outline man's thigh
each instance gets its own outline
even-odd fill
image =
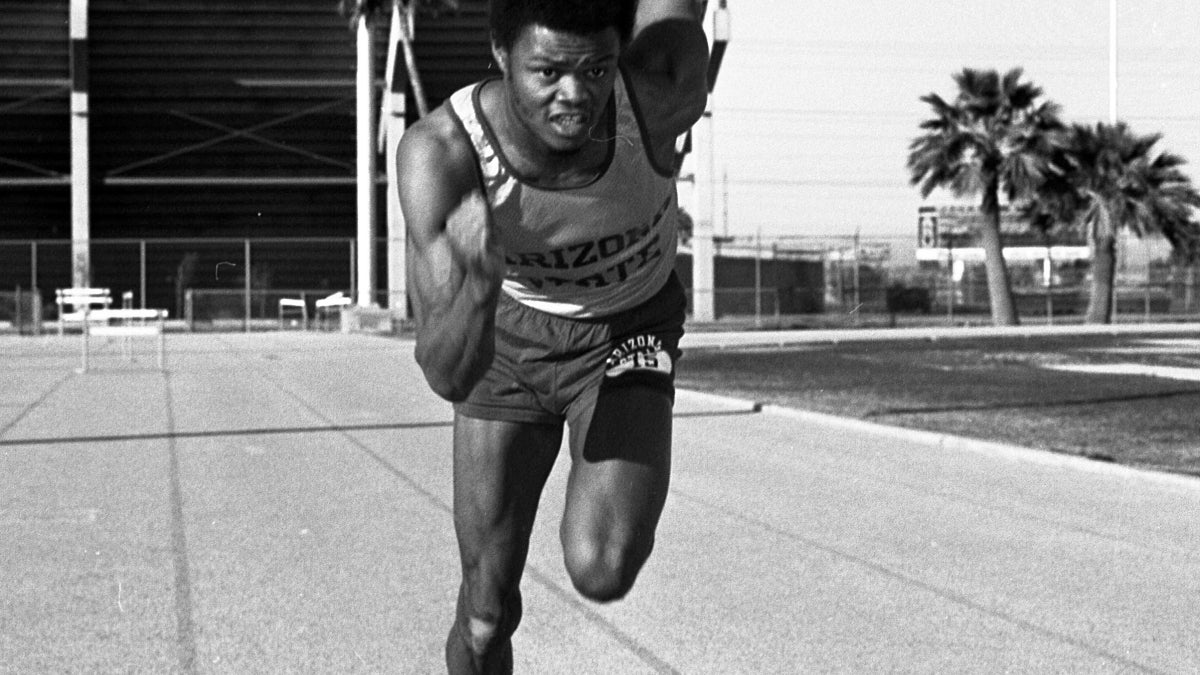
[[[640,385],[599,387],[594,404],[577,418],[571,428],[570,440],[572,461],[563,526],[563,544],[580,543],[587,547],[608,547],[640,549],[651,545],[669,485],[672,425],[672,397],[664,388]]]
[[[560,426],[482,419],[456,415],[454,434],[454,519],[464,568],[469,571],[483,566],[483,576],[501,581],[513,576],[519,577],[528,548],[528,541],[540,495],[561,445],[562,431]]]

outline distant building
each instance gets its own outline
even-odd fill
[[[946,261],[951,259],[982,263],[984,256],[979,234],[983,224],[983,216],[976,205],[946,205],[942,206],[922,206],[918,208],[917,232],[917,261]],[[1001,237],[1006,261],[1015,262],[1046,260],[1048,246],[1051,259],[1057,261],[1091,260],[1085,235],[1082,231],[1061,229],[1046,237],[1006,206],[1001,206]]]

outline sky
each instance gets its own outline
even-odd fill
[[[930,108],[917,99],[930,92],[952,99],[957,90],[951,76],[965,67],[1001,70],[1023,67],[1025,79],[1043,87],[1045,97],[1060,104],[1065,121],[1092,124],[1109,117],[1109,0],[847,0],[838,3],[795,0],[728,0],[732,33],[713,96],[716,232],[741,237],[849,236],[915,238],[918,206],[952,203],[950,196],[934,194],[926,203],[909,183],[905,164],[909,145]],[[1163,133],[1161,148],[1186,157],[1193,180],[1200,182],[1200,1],[1186,0],[1118,0],[1118,117],[1139,134]]]

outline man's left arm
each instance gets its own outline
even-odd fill
[[[632,39],[622,55],[622,64],[629,74],[654,145],[673,148],[675,138],[689,129],[703,113],[707,102],[707,81],[708,43],[697,15],[699,4],[694,0],[639,0]]]

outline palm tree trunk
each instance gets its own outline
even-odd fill
[[[1014,326],[1019,324],[1012,293],[1010,276],[1004,259],[1000,231],[1000,211],[995,191],[991,191],[991,198],[985,197],[981,210],[984,215],[984,223],[981,229],[981,241],[984,251],[990,306],[993,324],[999,326]]]
[[[1114,297],[1115,262],[1116,240],[1115,236],[1099,235],[1092,240],[1092,260],[1091,291],[1085,321],[1090,324],[1109,324],[1112,320]]]

